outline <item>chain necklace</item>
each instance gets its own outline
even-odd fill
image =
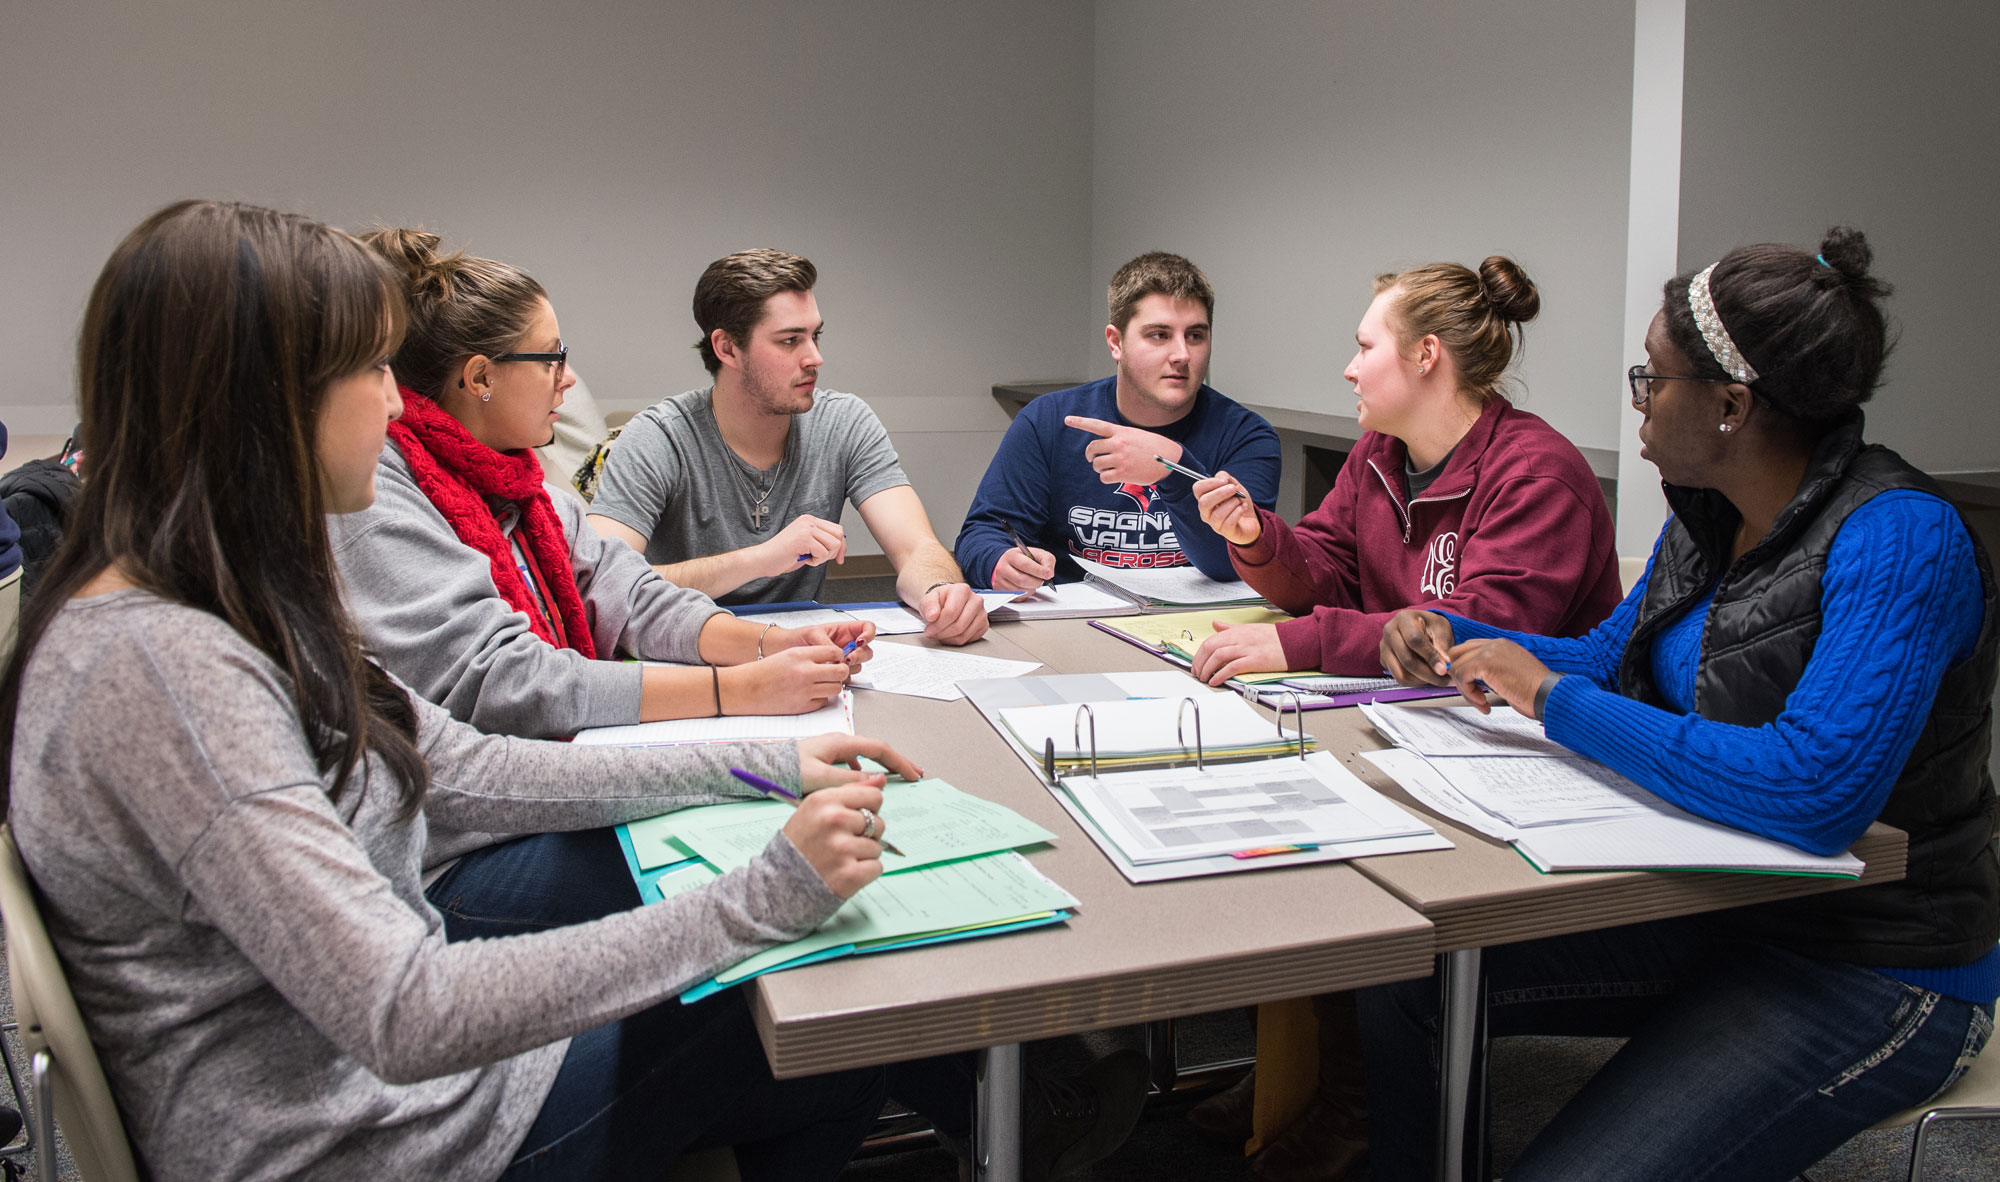
[[[760,488],[743,472],[741,464],[731,464],[730,468],[744,487],[746,496],[750,501],[749,522],[752,530],[760,533],[769,514],[767,503],[774,491],[778,478],[778,467],[783,463],[781,458],[779,465],[773,465],[767,482]]]

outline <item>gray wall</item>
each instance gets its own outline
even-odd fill
[[[1585,446],[1615,447],[1620,376],[1633,19],[1632,5],[1576,0],[1467,4],[1459,0],[1214,5],[1193,0],[1101,0],[1097,6],[1092,271],[1098,294],[1119,262],[1147,249],[1186,253],[1208,272],[1218,292],[1213,376],[1218,389],[1246,401],[1353,415],[1354,401],[1342,375],[1376,272],[1433,260],[1476,262],[1492,252],[1513,254],[1543,290],[1544,312],[1527,328],[1523,404]],[[1093,374],[1111,372],[1101,344],[1093,358]]]
[[[885,418],[948,544],[1006,419],[987,394],[994,380],[1081,369],[1094,327],[1089,296],[1090,8],[1065,0],[979,5],[906,0],[804,4],[754,0],[717,4],[628,0],[570,5],[382,2],[313,6],[206,0],[201,3],[9,4],[0,45],[0,355],[8,358],[0,412],[16,433],[64,433],[73,420],[73,343],[87,289],[115,241],[151,209],[183,196],[229,197],[301,212],[346,227],[422,223],[475,250],[522,265],[548,286],[580,369],[605,408],[636,407],[704,382],[687,303],[700,268],[728,250],[773,244],[811,256],[821,269],[827,384],[866,395]]]
[[[1864,229],[1876,251],[1875,272],[1898,286],[1888,310],[1901,327],[1901,342],[1870,410],[1870,435],[1932,471],[2000,467],[2000,401],[1994,397],[1992,261],[2000,257],[2000,129],[2000,6],[1985,0],[1884,4],[1867,0],[1688,0],[1679,253],[1682,269],[1704,265],[1746,241],[1785,241],[1813,247],[1827,226],[1844,221]]]

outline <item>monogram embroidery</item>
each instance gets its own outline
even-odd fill
[[[1455,590],[1457,570],[1457,533],[1450,532],[1436,535],[1428,545],[1426,563],[1419,591],[1434,598],[1446,598]]]

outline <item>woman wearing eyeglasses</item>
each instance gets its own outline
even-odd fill
[[[390,228],[364,238],[405,276],[411,328],[393,363],[408,405],[382,453],[376,507],[335,523],[334,546],[350,602],[371,648],[392,672],[463,720],[490,732],[537,737],[566,736],[588,727],[710,715],[802,713],[826,704],[867,656],[872,625],[791,630],[735,618],[701,593],[664,582],[637,554],[587,528],[574,498],[548,495],[532,448],[548,444],[564,391],[573,383],[554,310],[538,281],[505,263],[440,251],[437,235]],[[621,654],[688,666],[675,668],[620,662]],[[862,645],[848,658],[841,646],[857,639]]]
[[[1982,548],[1934,483],[1889,450],[1864,443],[1861,404],[1875,392],[1887,347],[1882,282],[1869,274],[1872,253],[1860,232],[1836,227],[1813,252],[1777,244],[1739,247],[1708,268],[1670,280],[1645,342],[1648,361],[1629,375],[1645,454],[1660,470],[1672,511],[1644,578],[1602,627],[1579,639],[1549,639],[1433,612],[1403,612],[1383,632],[1383,660],[1403,681],[1457,685],[1479,704],[1490,694],[1543,721],[1549,738],[1603,762],[1688,812],[1824,855],[1844,850],[1877,818],[1910,834],[1904,879],[1785,902],[1487,950],[1491,1032],[1629,1035],[1627,1044],[1506,1173],[1509,1179],[1791,1179],[1860,1130],[1947,1087],[1987,1042],[2000,983],[2000,864],[1995,858],[1996,804],[1987,763],[2000,630],[1993,570]],[[1377,1178],[1430,1177],[1435,1087],[1428,1047],[1437,991],[1397,986],[1362,991]]]
[[[851,736],[701,750],[596,748],[486,736],[409,693],[367,656],[340,598],[325,522],[370,504],[383,437],[401,402],[387,360],[403,329],[397,277],[355,239],[303,218],[232,204],[186,201],[149,217],[114,250],[90,296],[79,341],[79,400],[94,467],[0,679],[0,800],[145,1176],[157,1179],[626,1178],[653,1176],[692,1145],[733,1143],[746,1180],[834,1179],[881,1109],[880,1071],[773,1081],[739,990],[684,1006],[675,995],[745,956],[812,930],[880,871],[877,830],[863,812],[881,808],[880,780],[830,765],[864,752],[902,766],[893,750]],[[451,943],[421,887],[432,825],[487,832],[608,823],[750,793],[727,773],[732,763],[811,794],[752,864],[674,900],[593,923],[500,940]]]

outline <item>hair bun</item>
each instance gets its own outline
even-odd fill
[[[1504,256],[1495,255],[1486,258],[1477,270],[1482,295],[1503,320],[1522,324],[1538,315],[1540,303],[1537,287],[1514,261]]]
[[[1873,252],[1863,232],[1850,226],[1840,225],[1829,229],[1822,237],[1816,262],[1825,264],[1815,269],[1820,273],[1816,276],[1821,287],[1842,285],[1854,287],[1870,298],[1880,298],[1890,293],[1890,286],[1868,274],[1873,260]]]
[[[404,277],[407,289],[412,295],[434,287],[443,298],[450,298],[451,279],[464,252],[440,255],[441,236],[419,228],[381,228],[364,235],[362,240],[393,265]]]

